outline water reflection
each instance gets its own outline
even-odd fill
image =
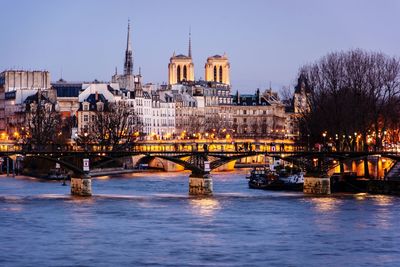
[[[214,198],[208,197],[210,198],[193,198],[189,199],[189,203],[191,207],[191,209],[193,213],[202,217],[208,217],[212,216],[221,208],[218,200]]]
[[[393,205],[394,197],[390,196],[380,195],[375,195],[371,197],[378,207],[376,210],[374,218],[375,218],[375,222],[374,223],[381,229],[390,229],[392,226],[392,222],[391,224],[392,219],[391,206]]]
[[[357,200],[362,201],[367,199],[368,195],[367,193],[356,193],[358,194],[354,194],[354,198]]]
[[[323,213],[336,211],[340,205],[342,201],[342,200],[332,197],[316,197],[318,198],[313,198],[311,199],[311,203],[315,205],[314,206],[315,210],[316,210]]]
[[[373,195],[375,196],[371,196],[374,201],[377,205],[382,206],[388,206],[393,205],[393,203],[394,197],[390,196],[382,195]]]
[[[188,173],[174,174],[138,174],[93,181],[94,196],[90,198],[70,197],[69,187],[64,187],[57,183],[6,178],[0,178],[0,266],[35,266],[44,263],[49,266],[142,266],[146,265],[173,266],[366,266],[374,265],[399,266],[400,240],[399,197],[373,196],[364,194],[318,197],[294,193],[274,192],[249,189],[242,174],[227,173],[213,176],[215,193],[212,197],[188,197]]]

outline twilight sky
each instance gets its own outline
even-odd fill
[[[95,79],[109,81],[117,66],[120,73],[123,69],[123,63],[128,17],[131,21],[131,33],[134,52],[134,69],[136,74],[140,65],[144,82],[162,83],[167,81],[169,59],[173,52],[187,54],[189,26],[192,30],[192,47],[196,79],[203,78],[206,58],[211,55],[227,53],[231,64],[231,79],[233,91],[252,92],[258,87],[264,89],[271,83],[273,88],[278,90],[283,86],[293,86],[300,66],[314,61],[331,51],[359,48],[374,51],[380,51],[390,55],[400,56],[400,29],[399,25],[400,1],[346,0],[325,1],[317,0],[286,1],[248,0],[203,0],[199,1],[177,0],[148,0],[144,1],[114,0],[66,0],[54,1],[6,0],[1,2],[1,11],[0,71],[11,68],[30,69],[45,69],[51,72],[52,80],[58,80],[62,74],[66,81],[90,81]]]

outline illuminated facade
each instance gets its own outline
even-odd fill
[[[279,99],[277,93],[269,89],[262,94],[258,88],[254,95],[241,94],[237,93],[233,98],[233,104],[231,110],[233,118],[233,129],[235,133],[235,137],[243,138],[250,137],[258,137],[280,139],[285,138],[287,134],[285,106]]]
[[[205,80],[208,81],[217,82],[225,84],[230,85],[230,64],[227,57],[225,52],[223,56],[217,55],[211,56],[213,57],[208,57],[205,66]]]
[[[174,51],[172,58],[171,56],[170,61],[168,65],[168,84],[171,85],[180,83],[183,81],[195,81],[194,74],[194,65],[192,59],[191,39],[191,35],[189,32],[189,41],[188,54],[187,56],[182,54],[176,55]]]
[[[191,56],[186,56],[181,54],[179,55],[175,55],[175,52],[171,58],[170,57],[170,62],[168,65],[168,83],[171,85],[180,83],[183,81],[194,81],[194,64],[193,64]]]

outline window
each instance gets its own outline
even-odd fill
[[[219,69],[219,80],[222,84],[222,79],[223,75],[222,70],[222,66],[220,66]]]
[[[186,64],[183,68],[183,79],[186,80],[187,80],[187,69]]]
[[[217,68],[218,67],[214,66],[214,80],[216,83],[217,79]]]
[[[84,122],[88,122],[89,118],[89,116],[88,115],[84,115]]]
[[[247,111],[245,110],[243,110],[243,115],[246,115],[247,113]]]
[[[181,80],[181,68],[179,65],[177,68],[177,82],[180,82]]]
[[[89,104],[88,103],[84,103],[83,105],[83,109],[84,111],[88,111],[89,109]]]

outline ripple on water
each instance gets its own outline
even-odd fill
[[[214,195],[209,197],[194,197],[188,195],[188,173],[146,174],[125,175],[121,178],[104,177],[93,180],[93,197],[87,198],[70,196],[68,187],[63,187],[59,184],[29,179],[0,178],[0,265],[15,266],[47,265],[52,266],[123,266],[127,265],[196,266],[400,266],[398,255],[400,246],[400,213],[399,198],[364,194],[348,195],[344,194],[324,197],[310,196],[295,192],[269,192],[249,189],[243,173],[214,174]]]

